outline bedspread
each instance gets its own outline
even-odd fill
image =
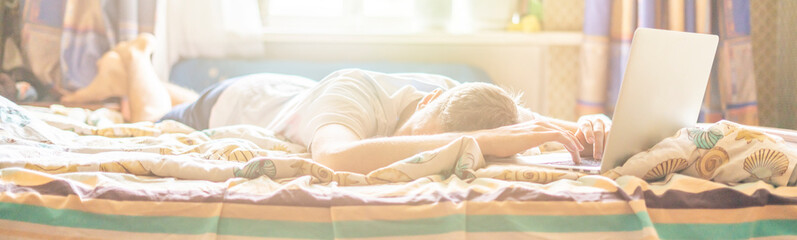
[[[525,166],[491,165],[486,162],[473,139],[464,137],[436,150],[422,153],[367,174],[336,172],[310,160],[303,147],[286,141],[268,130],[251,126],[238,126],[196,131],[176,122],[117,124],[102,115],[111,113],[52,107],[48,109],[24,109],[0,98],[0,235],[27,238],[77,237],[82,238],[166,238],[221,239],[231,238],[372,239],[389,237],[407,239],[512,239],[531,238],[578,239],[665,239],[797,237],[797,187],[776,187],[762,180],[731,186],[677,173],[670,173],[660,181],[651,183],[635,176],[620,176],[615,179]]]
[[[797,180],[797,173],[794,168],[797,163],[797,148],[785,142],[783,138],[765,133],[752,128],[728,121],[721,121],[706,127],[697,127],[680,129],[674,136],[664,139],[649,149],[630,157],[625,164],[604,174],[608,177],[626,175],[633,175],[648,180],[656,180],[675,172],[723,183],[733,184],[739,182],[763,181],[779,186],[794,185]]]

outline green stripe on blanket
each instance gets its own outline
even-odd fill
[[[724,224],[701,224],[695,223],[673,224],[654,224],[660,238],[665,239],[743,239],[764,237],[785,236],[793,236],[797,235],[797,220],[767,219],[769,220],[760,220],[751,222]]]
[[[477,215],[468,217],[468,232],[511,232],[515,231],[534,232],[557,232],[561,233],[582,232],[604,232],[627,231],[637,231],[641,230],[645,227],[650,227],[652,224],[646,212],[640,212],[636,214],[600,215],[568,216],[545,216],[491,215]]]
[[[196,234],[214,233],[218,223],[218,218],[176,217],[178,216],[141,216],[98,214],[69,209],[58,209],[22,204],[4,202],[0,202],[0,219],[4,219],[14,221],[21,221],[46,225],[81,228],[97,229],[117,231],[153,233]]]
[[[437,234],[459,231],[478,232],[508,232],[525,231],[548,232],[586,232],[599,231],[603,232],[640,230],[643,224],[639,224],[639,219],[646,219],[641,216],[632,215],[580,216],[527,216],[505,215],[480,215],[466,216],[462,214],[454,214],[442,217],[384,221],[373,220],[369,221],[338,221],[331,223],[284,221],[207,217],[209,218],[166,216],[135,216],[91,213],[68,209],[58,209],[22,204],[0,202],[0,218],[13,221],[19,221],[56,226],[131,232],[184,234],[192,234],[217,233],[221,235],[234,235],[264,237],[315,238],[333,236],[344,238],[360,237],[405,236]],[[605,222],[621,222],[625,224],[606,225]],[[568,224],[574,222],[582,223],[577,225]]]
[[[288,238],[313,239],[319,239],[330,238],[333,234],[331,224],[327,222],[307,222],[287,221],[265,220],[246,219],[234,218],[223,218],[220,223],[218,235],[231,235],[257,237]]]
[[[439,217],[402,220],[386,220],[315,222],[282,221],[211,217],[139,216],[90,213],[71,209],[58,209],[22,204],[0,202],[0,219],[56,226],[129,232],[178,234],[195,235],[208,233],[243,236],[316,239],[321,238],[354,238],[427,235],[440,234],[460,231],[469,232],[530,232],[553,233],[612,232],[638,231],[653,225],[662,239],[704,238],[735,239],[741,238],[797,235],[797,220],[762,220],[751,222],[728,224],[705,224],[695,223],[673,224],[652,224],[646,212],[631,214],[571,216],[471,215],[455,214]]]
[[[241,233],[256,232],[263,232],[262,236],[273,237],[301,238],[316,239],[331,236],[329,223],[282,221],[275,221],[240,219],[220,219],[214,216],[205,218],[197,217],[167,216],[141,216],[102,214],[92,213],[69,209],[54,209],[45,207],[14,203],[0,202],[0,219],[33,223],[56,226],[130,232],[178,234],[187,234],[192,235],[197,234],[214,233],[234,235],[251,235]]]

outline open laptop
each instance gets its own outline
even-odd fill
[[[575,165],[567,152],[546,154],[531,156],[519,156],[508,159],[500,159],[495,161],[527,165],[531,165],[596,174],[602,173],[620,166],[633,155],[648,149],[665,138],[671,136],[678,130],[685,127],[692,127],[696,124],[706,89],[718,43],[718,36],[712,35],[640,28],[634,34],[626,70],[620,90],[612,120],[612,128],[605,144],[604,158],[601,162],[588,158],[582,160],[582,165]]]

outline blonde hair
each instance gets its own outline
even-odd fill
[[[514,124],[518,122],[518,106],[516,100],[508,93],[504,90],[494,85],[485,83],[464,83],[449,90],[443,93],[436,99],[429,104],[430,112],[433,116],[437,116],[444,131],[449,132],[461,132],[495,128],[508,125]]]

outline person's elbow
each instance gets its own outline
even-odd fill
[[[315,151],[313,152],[312,153],[312,159],[316,162],[332,169],[336,171],[338,171],[339,159],[338,154],[335,154],[329,151]]]
[[[323,165],[336,171],[346,171],[351,172],[364,173],[365,169],[358,169],[355,163],[357,158],[356,144],[360,139],[357,134],[347,127],[340,124],[329,124],[317,129],[309,150],[314,161]]]

